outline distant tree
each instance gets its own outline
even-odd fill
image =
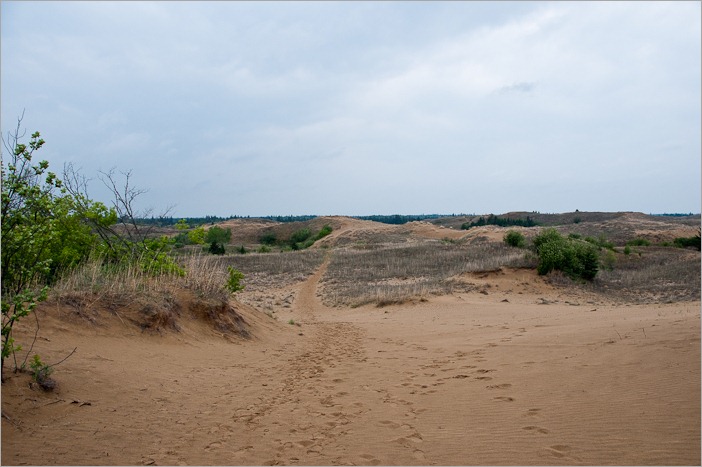
[[[217,255],[224,255],[225,253],[225,249],[224,245],[215,241],[212,241],[208,249],[209,253]]]
[[[277,238],[275,234],[276,233],[271,232],[265,234],[260,237],[259,242],[264,245],[271,246],[275,245],[277,242]]]
[[[206,233],[203,227],[198,227],[188,232],[188,240],[190,244],[204,244],[206,241]]]
[[[229,243],[231,239],[231,228],[224,229],[218,226],[211,226],[207,231],[205,237],[205,242],[210,244],[214,242],[216,243],[225,244]]]
[[[505,234],[504,238],[504,242],[508,245],[514,247],[522,248],[526,246],[526,240],[523,234],[514,230],[510,230]]]
[[[504,227],[511,226],[517,226],[530,227],[538,225],[529,215],[524,219],[501,218],[491,213],[487,218],[481,216],[478,220],[462,224],[461,229],[466,230],[475,227],[490,225],[495,225]]]

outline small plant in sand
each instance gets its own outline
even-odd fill
[[[56,385],[55,381],[49,377],[53,370],[53,368],[42,361],[39,355],[35,354],[30,364],[33,379],[41,388],[48,391],[54,389]]]
[[[230,266],[228,269],[229,276],[226,284],[226,288],[230,293],[234,294],[244,289],[246,287],[240,283],[243,278],[244,278],[244,274]]]

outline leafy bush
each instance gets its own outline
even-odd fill
[[[259,240],[260,243],[267,246],[271,246],[276,245],[277,241],[278,241],[276,236],[275,233],[270,232],[272,233],[267,233],[261,236]]]
[[[608,241],[604,235],[600,235],[598,238],[590,237],[591,236],[584,238],[585,242],[589,243],[595,246],[599,249],[605,248],[611,250],[614,248],[614,244]]]
[[[300,250],[308,248],[318,240],[328,235],[332,232],[331,226],[325,225],[317,234],[313,234],[308,228],[300,229],[292,234],[289,240],[290,247],[294,250]]]
[[[203,227],[198,227],[187,233],[188,242],[191,244],[204,244],[206,235],[205,231]]]
[[[117,212],[76,193],[70,192],[62,180],[48,170],[48,161],[33,162],[34,155],[45,143],[38,132],[33,133],[28,144],[20,143],[20,119],[17,130],[2,140],[8,155],[3,157],[1,168],[1,252],[2,336],[2,363],[0,371],[4,370],[5,359],[22,348],[15,344],[12,334],[14,323],[32,313],[38,302],[45,300],[48,288],[41,286],[53,283],[61,272],[74,267],[89,256],[100,240],[90,227],[108,227],[117,221]]]
[[[331,226],[327,224],[320,231],[315,238],[320,239],[332,233],[333,230]]]
[[[504,237],[504,242],[508,245],[514,247],[523,248],[526,244],[526,240],[523,234],[519,232],[511,230],[506,233]]]
[[[309,239],[312,235],[311,231],[307,228],[304,228],[294,232],[291,236],[289,241],[291,246],[299,244],[304,242]]]
[[[211,226],[207,231],[204,238],[204,242],[212,244],[212,243],[225,244],[229,243],[231,239],[231,228],[224,229],[218,226]]]
[[[539,259],[537,271],[540,275],[544,275],[554,270],[560,270],[573,279],[593,280],[598,271],[598,255],[595,247],[589,243],[570,238],[565,238],[554,229],[548,229],[533,239],[534,247]]]
[[[240,283],[243,278],[244,278],[244,274],[230,266],[228,268],[228,272],[229,276],[226,284],[226,288],[230,293],[234,294],[244,289],[246,287]]]
[[[650,241],[647,240],[642,238],[635,238],[637,239],[630,240],[626,242],[627,247],[628,246],[650,246]]]
[[[701,241],[700,234],[692,237],[679,237],[675,239],[673,243],[677,247],[682,248],[693,247],[699,251],[701,248]]]

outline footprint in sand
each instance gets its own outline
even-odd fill
[[[506,383],[502,383],[504,384],[492,385],[486,386],[487,389],[507,389],[513,386],[511,385],[513,384]]]
[[[401,425],[392,421],[386,420],[385,420],[378,422],[382,425],[395,429],[400,427]]]
[[[536,426],[531,425],[529,426],[522,427],[523,430],[532,431],[537,432],[543,434],[548,434],[550,430]]]
[[[498,396],[493,399],[505,402],[513,402],[515,399],[511,397],[505,396]]]
[[[214,443],[210,443],[204,450],[208,452],[219,449],[222,447],[222,443],[218,442],[212,442]]]
[[[569,451],[571,450],[571,447],[567,445],[554,445],[547,448],[546,449],[554,456],[560,458],[567,456]]]
[[[359,456],[365,461],[361,464],[364,465],[381,465],[381,461],[373,456],[369,454],[363,454]]]

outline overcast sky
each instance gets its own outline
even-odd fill
[[[173,216],[314,214],[321,215],[541,212],[594,211],[701,212],[701,2],[26,2],[2,1],[1,107],[3,136],[14,127],[24,108],[23,128],[40,132],[47,143],[39,154],[58,172],[69,161],[93,179],[101,169],[132,170],[134,185],[150,190],[139,198],[139,208],[161,211],[173,205]],[[93,198],[110,201],[97,179],[90,187]]]

